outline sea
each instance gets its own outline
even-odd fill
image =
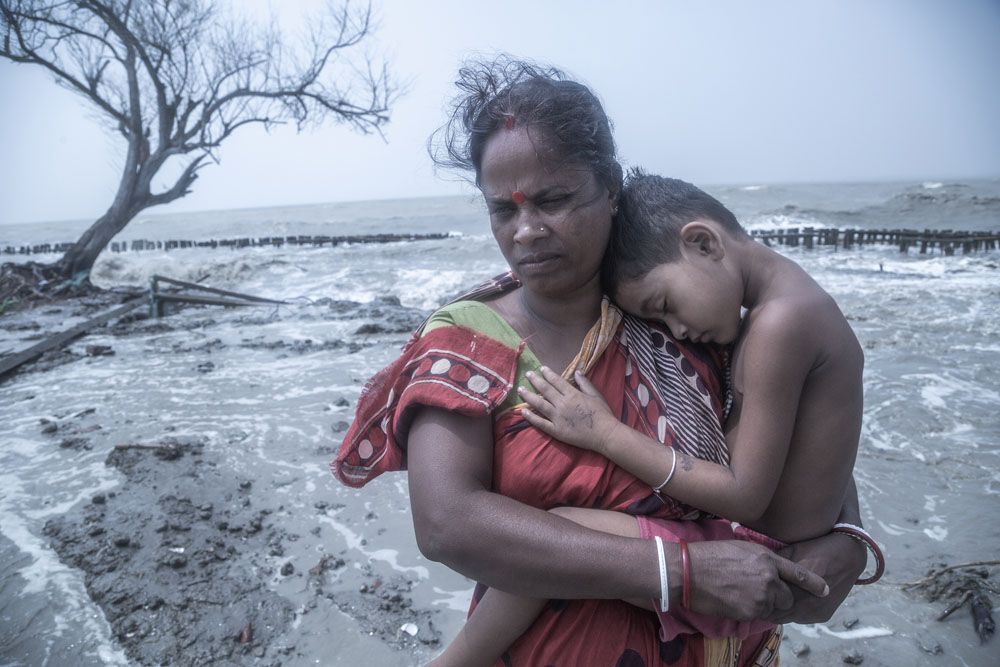
[[[101,254],[91,277],[101,287],[144,289],[153,274],[289,302],[250,309],[192,308],[168,312],[167,318],[186,325],[145,329],[123,337],[100,329],[72,344],[82,359],[38,373],[28,369],[0,382],[0,665],[130,665],[99,608],[87,595],[82,573],[62,563],[43,533],[45,522],[122,484],[118,473],[103,462],[116,443],[157,442],[164,432],[201,438],[233,469],[272,480],[267,492],[282,500],[303,535],[298,554],[331,553],[414,579],[414,605],[434,610],[446,635],[459,627],[473,584],[419,554],[409,521],[405,475],[387,475],[361,491],[341,487],[328,473],[328,452],[335,449],[365,379],[393,359],[408,336],[401,331],[358,332],[360,318],[317,315],[332,300],[368,304],[394,296],[401,305],[429,312],[459,291],[506,269],[490,233],[485,208],[472,191],[466,196],[370,201],[138,216],[115,240],[197,240],[309,235],[448,233],[441,239],[379,244],[152,250]],[[1000,250],[946,254],[872,244],[849,248],[772,246],[804,267],[837,301],[865,350],[864,419],[856,470],[864,522],[888,555],[884,582],[856,590],[830,623],[788,627],[788,641],[811,646],[813,661],[786,651],[782,664],[826,664],[819,658],[860,646],[867,664],[1000,665],[1000,638],[980,646],[966,607],[940,623],[934,620],[944,607],[900,590],[935,566],[1000,559]],[[1000,231],[1000,179],[989,181],[709,186],[749,230],[804,228]],[[375,645],[358,622],[335,610],[323,615],[301,613],[290,633],[297,652],[281,664],[367,664],[413,663],[414,655]],[[74,241],[89,220],[0,225],[0,248]],[[63,450],[39,427],[43,420],[58,422],[93,408],[103,424],[87,450]],[[70,309],[55,309],[38,329],[0,326],[0,356],[22,350],[49,332],[83,320]],[[301,591],[275,574],[267,583],[294,601]],[[54,261],[58,255],[2,255],[2,261]],[[87,357],[85,345],[111,345],[114,356]],[[315,503],[329,500],[330,508],[317,514]],[[198,371],[210,354],[212,372]],[[9,323],[23,314],[0,314]],[[325,644],[335,634],[337,652]],[[375,511],[380,521],[361,520]]]

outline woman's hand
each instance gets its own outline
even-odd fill
[[[612,413],[599,390],[581,373],[577,372],[575,378],[580,388],[578,389],[548,368],[543,366],[540,375],[530,371],[526,375],[538,393],[534,393],[522,387],[518,389],[519,396],[530,406],[530,410],[523,410],[522,415],[530,424],[565,443],[596,452],[602,453],[616,430],[623,425]]]
[[[789,613],[796,601],[796,590],[819,601],[830,592],[826,582],[819,576],[802,565],[783,558],[765,547],[751,542],[735,540],[694,542],[688,545],[690,560],[691,609],[699,613],[741,621],[774,617]]]
[[[777,623],[793,622],[800,623],[827,622],[846,597],[865,567],[867,552],[863,544],[851,537],[840,533],[833,533],[815,539],[794,544],[780,553],[796,563],[816,572],[830,584],[830,595],[819,598],[793,586],[794,603],[788,608],[767,616],[768,620]]]

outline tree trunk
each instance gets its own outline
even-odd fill
[[[64,277],[70,279],[82,273],[88,276],[98,256],[112,239],[132,220],[141,208],[129,207],[120,207],[113,205],[109,210],[93,223],[55,265],[56,270]]]

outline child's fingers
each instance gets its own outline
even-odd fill
[[[552,425],[550,421],[544,418],[535,412],[528,408],[522,408],[521,413],[522,417],[531,425],[544,431],[548,432]]]
[[[561,394],[564,394],[573,389],[572,385],[563,378],[560,374],[556,373],[546,366],[541,366],[541,372],[546,381]]]
[[[518,394],[521,399],[539,414],[547,415],[551,407],[551,403],[546,399],[537,393],[532,392],[525,387],[518,387]]]
[[[554,405],[559,399],[566,392],[565,388],[561,388],[554,383],[557,382],[563,383],[564,387],[568,386],[564,380],[544,366],[543,365],[540,372],[529,371],[525,374],[537,392]]]
[[[542,373],[529,371],[525,374],[537,393],[550,401],[556,399],[561,393]]]

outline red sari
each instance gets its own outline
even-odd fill
[[[385,471],[405,469],[407,432],[415,412],[424,406],[444,408],[471,416],[494,416],[494,491],[543,510],[563,505],[606,509],[667,519],[713,521],[696,510],[653,493],[649,486],[598,454],[566,445],[529,426],[517,409],[500,410],[524,365],[524,343],[513,347],[465,326],[446,326],[415,334],[398,360],[375,376],[366,386],[359,401],[357,416],[331,469],[344,484],[358,487]],[[600,389],[619,419],[650,436],[698,457],[725,463],[727,455],[720,425],[723,413],[725,356],[720,351],[681,345],[641,320],[626,316],[584,364],[588,378]],[[781,631],[760,633],[746,638],[707,639],[699,635],[681,635],[668,642],[661,641],[656,614],[617,600],[552,600],[529,630],[511,646],[497,665],[540,666],[770,665],[775,654]],[[472,609],[486,589],[478,585]]]

